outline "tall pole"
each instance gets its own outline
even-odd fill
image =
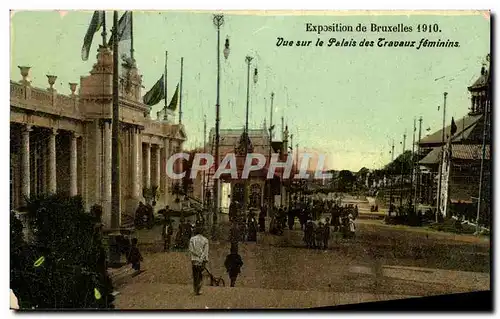
[[[107,47],[107,41],[106,24],[106,11],[103,11],[103,23],[102,25],[103,29],[101,34],[102,38],[102,45],[103,47]]]
[[[486,149],[486,139],[489,132],[486,127],[489,125],[488,118],[488,111],[489,105],[487,101],[484,106],[483,134],[482,153],[480,172],[479,189],[477,209],[476,224],[476,233],[479,234],[480,227],[479,224],[480,212],[481,208],[483,181],[484,168],[484,164]]]
[[[297,174],[298,174],[300,169],[299,166],[299,145],[297,142],[296,147],[296,166]],[[293,154],[292,155],[293,157]]]
[[[402,146],[403,146],[402,150],[401,159],[401,184],[400,203],[400,210],[402,209],[403,205],[403,198],[404,176],[404,168],[403,161],[405,149],[406,137],[406,131],[403,136]]]
[[[273,108],[274,92],[272,92],[271,95],[270,119],[269,132],[269,154],[268,159],[269,163],[270,163],[272,155],[272,144],[273,124]],[[272,209],[272,188],[271,190],[272,184],[272,180],[274,179],[267,180],[268,184],[268,195],[267,206],[268,214],[270,214],[270,210]]]
[[[205,207],[205,200],[206,196],[205,194],[206,188],[205,190],[206,176],[206,170],[203,171],[202,191],[202,199],[203,207]],[[204,115],[204,124],[203,143],[203,151],[205,155],[206,153],[206,143],[207,145],[206,136],[207,122],[206,115]]]
[[[182,124],[182,92],[183,74],[183,57],[181,57],[181,74],[180,78],[179,99],[179,124]]]
[[[389,212],[389,217],[391,212],[393,203],[393,176],[391,176],[390,182],[391,180],[390,189],[390,195]],[[392,141],[391,158],[391,163],[395,162],[394,161],[394,150],[395,146],[394,143],[394,138]]]
[[[131,44],[130,53],[131,59],[134,63],[135,65],[134,52],[134,42],[133,29],[134,31],[133,24],[133,13],[134,12],[130,11],[130,19],[131,37]]]
[[[219,157],[220,130],[220,27],[224,24],[224,19],[222,14],[218,15],[214,15],[213,21],[215,26],[217,27],[217,76],[216,99],[216,112],[215,135],[215,172],[217,172],[219,165],[220,158]],[[220,181],[214,173],[215,180],[213,193],[214,205],[214,221],[218,213],[220,204],[219,197]]]
[[[420,168],[418,163],[418,161],[414,167],[416,171],[415,176],[415,190],[414,194],[415,212],[417,211],[417,203],[420,196],[419,192],[420,188]],[[417,159],[420,159],[420,143],[421,139],[422,123],[422,117],[421,115],[418,121],[419,121],[419,131],[418,135],[417,152]]]
[[[271,102],[270,119],[270,126],[271,128],[273,124],[273,120],[274,106],[273,108],[274,95],[275,95],[273,91],[271,94]],[[272,140],[272,135],[271,136],[271,142]],[[272,134],[272,132],[270,133]]]
[[[250,77],[250,65],[253,58],[249,56],[248,55],[245,59],[245,60],[247,64],[247,95],[246,106],[245,129],[245,133],[244,131],[245,139],[245,143],[244,141],[245,149],[245,159],[248,153],[248,140],[249,138],[248,133],[249,111],[249,101],[250,95],[249,97]],[[246,214],[248,206],[248,178],[244,180],[244,197],[243,210],[245,214]]]
[[[164,75],[164,110],[163,108],[164,114],[164,118],[165,122],[168,118],[167,111],[168,104],[167,91],[167,74],[168,56],[168,51],[165,51],[165,56]]]
[[[112,161],[111,165],[112,173],[111,211],[111,228],[114,232],[119,231],[120,225],[121,210],[120,203],[121,196],[120,189],[120,169],[119,146],[119,129],[120,125],[119,120],[119,76],[118,72],[119,68],[118,39],[117,31],[118,27],[118,12],[114,10],[113,21],[113,30],[112,34],[113,38],[113,61],[112,98],[113,104],[112,113]],[[115,263],[119,261],[120,256],[116,251],[110,252],[110,263]]]
[[[413,192],[414,183],[415,177],[414,179],[415,165],[414,159],[415,155],[415,151],[416,125],[416,118],[414,118],[413,127],[413,134],[412,145],[411,164],[411,191],[409,197],[410,198],[410,202],[413,202],[414,208],[415,210],[416,206],[416,204],[413,200],[411,193]]]
[[[284,118],[285,117],[281,116],[281,126],[282,138],[283,141],[284,137],[284,132],[285,128],[284,123]]]
[[[293,145],[294,147],[293,140],[293,136],[295,135],[291,134],[290,136],[290,140],[291,150],[290,154],[292,157],[292,165],[293,163]],[[288,205],[290,208],[290,200],[288,200]],[[285,150],[285,151],[288,156],[288,149]],[[295,172],[291,172],[294,173],[295,175]],[[293,168],[293,165],[292,166]]]
[[[436,221],[437,223],[438,221],[438,214],[440,214],[440,209],[442,181],[442,164],[444,152],[445,136],[445,130],[446,110],[446,106],[447,92],[442,93],[444,97],[443,106],[443,114],[442,135],[442,140],[441,151],[440,162],[438,168],[439,169],[438,174],[438,187],[436,216],[435,215]]]

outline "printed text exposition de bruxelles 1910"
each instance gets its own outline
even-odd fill
[[[305,23],[305,32],[315,32],[318,34],[325,32],[360,32],[393,33],[391,32],[397,33],[414,32],[414,26],[407,25],[400,23],[396,25],[378,25],[374,23],[363,25],[360,24],[356,26],[349,25],[345,25],[341,23],[333,23],[329,25],[315,25],[311,23]],[[430,25],[417,25],[418,30],[426,32],[422,29],[427,29]],[[434,25],[431,25],[430,28],[435,29]],[[434,32],[440,32],[437,28]]]

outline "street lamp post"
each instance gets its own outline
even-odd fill
[[[215,172],[217,172],[219,165],[219,154],[220,132],[220,28],[224,23],[224,18],[222,14],[217,14],[213,16],[213,22],[217,29],[217,74],[216,109],[215,138]],[[214,204],[214,214],[213,219],[216,220],[216,217],[219,211],[219,207],[220,203],[219,199],[220,181],[214,174],[215,181],[214,186],[213,194]],[[230,40],[226,39],[225,46],[223,53],[225,58],[227,59],[229,54],[229,41]]]
[[[245,150],[244,154],[246,159],[248,152],[248,141],[249,137],[248,133],[249,111],[250,76],[250,65],[253,58],[249,56],[246,56],[245,60],[247,64],[247,91],[246,112],[245,123],[244,136],[245,140],[244,144],[245,146]],[[244,180],[244,195],[243,212],[246,214],[248,206],[248,178]],[[257,78],[257,71],[254,74],[254,81],[256,84]]]
[[[272,92],[271,95],[271,107],[270,116],[269,137],[269,154],[268,159],[269,163],[270,163],[272,155],[272,134],[274,129],[273,122],[273,110],[274,92]],[[274,175],[272,179],[268,180],[268,189],[267,210],[269,215],[271,213],[270,212],[274,205],[271,203],[275,203],[272,199],[273,195],[272,194],[272,180],[274,179]]]

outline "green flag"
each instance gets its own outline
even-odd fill
[[[164,88],[164,76],[162,75],[161,77],[151,89],[144,95],[143,99],[143,103],[149,106],[153,106],[157,104],[162,100],[163,100],[165,95],[163,94],[165,93]]]
[[[132,11],[126,11],[119,20],[118,25],[118,34],[117,34],[119,43],[121,41],[130,40],[132,37]],[[111,49],[113,46],[113,35],[108,42],[108,45]]]
[[[84,41],[81,52],[81,56],[83,61],[87,61],[88,59],[89,53],[92,43],[94,35],[101,27],[104,23],[105,16],[105,12],[103,11],[94,11],[91,21],[84,39]]]
[[[178,102],[179,88],[179,83],[176,88],[176,90],[174,94],[170,103],[167,108],[172,111],[175,111],[177,107]]]

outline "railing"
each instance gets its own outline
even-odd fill
[[[54,93],[50,91],[26,86],[20,83],[10,82],[10,88],[11,105],[20,108],[45,112],[45,113],[61,115],[71,118],[79,118],[80,114],[78,104],[74,97]]]
[[[13,83],[11,83],[10,89],[10,93],[11,97],[19,98],[20,99],[24,99],[25,97],[25,91],[24,86],[20,85],[17,85]]]
[[[44,102],[42,103],[52,104],[52,95],[50,92],[39,90],[41,89],[32,88],[31,91],[31,100],[34,100],[38,102]]]

